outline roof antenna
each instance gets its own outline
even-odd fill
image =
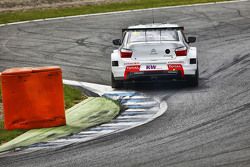
[[[155,23],[154,18],[154,10],[152,8],[152,15],[153,25]]]

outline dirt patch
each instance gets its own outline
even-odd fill
[[[0,12],[7,11],[26,10],[30,9],[43,8],[52,8],[71,7],[82,6],[91,5],[102,4],[116,2],[120,2],[129,1],[127,0],[1,0],[0,3]]]

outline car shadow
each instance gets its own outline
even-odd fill
[[[123,89],[127,90],[144,91],[161,91],[165,90],[178,91],[182,90],[189,91],[198,91],[202,90],[207,89],[209,88],[203,78],[200,78],[199,86],[195,87],[189,85],[187,82],[183,81],[159,81],[157,80],[153,81],[135,82],[125,83]]]

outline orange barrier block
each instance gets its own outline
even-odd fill
[[[2,94],[4,113],[4,123],[5,129],[11,130],[14,129],[24,129],[45,128],[58,126],[66,124],[64,106],[63,86],[62,81],[62,72],[60,67],[42,67],[40,68],[17,68],[9,69],[4,71],[1,76],[2,82]]]

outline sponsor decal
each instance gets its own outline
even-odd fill
[[[141,70],[146,71],[154,71],[167,70],[166,67],[166,65],[164,64],[145,64],[144,66],[143,64]]]
[[[168,70],[171,71],[180,71],[181,72],[181,76],[184,77],[184,72],[183,68],[181,64],[168,64]]]
[[[156,65],[146,65],[146,70],[152,70],[156,69]]]
[[[175,56],[171,55],[164,55],[164,57],[169,57],[173,58]]]
[[[140,65],[136,65],[134,66],[127,66],[125,70],[124,76],[124,80],[128,79],[127,78],[127,75],[131,72],[140,72]]]

